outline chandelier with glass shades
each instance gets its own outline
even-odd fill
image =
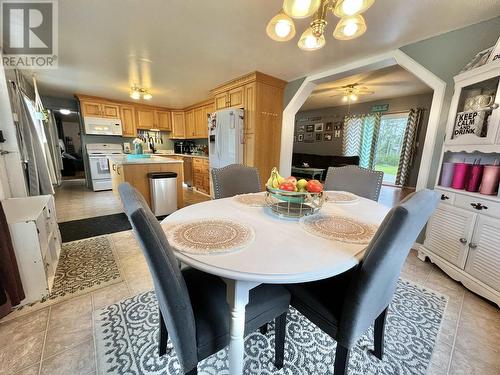
[[[132,86],[130,90],[130,94],[129,94],[132,99],[137,100],[141,99],[148,100],[152,99],[152,95],[149,91],[149,90],[135,86]]]
[[[339,40],[351,40],[364,34],[367,28],[366,23],[361,13],[365,12],[376,0],[284,0],[282,10],[269,21],[266,30],[269,37],[273,40],[283,42],[291,40],[295,35],[296,32],[294,23],[292,19],[301,19],[313,16],[313,19],[309,26],[302,34],[298,42],[298,47],[303,50],[310,51],[317,50],[323,47],[326,42],[324,33],[327,25],[326,19],[330,11],[340,19],[335,28],[333,33],[333,37]]]

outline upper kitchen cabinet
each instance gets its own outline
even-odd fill
[[[172,129],[170,118],[170,111],[159,110],[151,107],[136,107],[136,125],[138,129],[156,129],[164,131],[171,131]]]
[[[120,107],[118,104],[110,103],[103,101],[103,102],[96,100],[80,100],[80,104],[82,113],[84,117],[91,117],[114,118],[120,118]]]
[[[186,138],[185,131],[185,115],[184,111],[172,111],[172,134],[171,138],[182,139]]]
[[[122,126],[122,135],[125,137],[135,137],[137,134],[137,130],[135,122],[134,110],[133,106],[122,105],[121,108],[121,117],[120,115]]]
[[[283,90],[287,82],[259,72],[254,72],[235,79],[219,86],[212,90],[211,94],[214,98],[216,110],[232,107],[244,108],[244,134],[242,138],[244,143],[244,161],[245,165],[258,167],[261,176],[268,175],[273,167],[279,165],[282,120],[283,104]]]
[[[195,132],[194,111],[195,110],[191,109],[185,112],[185,137],[188,138],[196,138],[195,136]]]

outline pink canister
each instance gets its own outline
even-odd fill
[[[452,184],[452,188],[457,189],[464,189],[469,173],[470,169],[472,165],[471,164],[463,163],[456,163],[454,167],[454,172]]]
[[[481,184],[483,174],[484,166],[479,164],[474,164],[470,169],[470,170],[465,188],[466,191],[473,192],[478,192],[480,184]]]
[[[500,165],[488,165],[484,166],[484,170],[481,185],[479,191],[481,194],[490,195],[495,195],[499,184],[500,176]]]

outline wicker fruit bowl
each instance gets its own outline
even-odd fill
[[[266,203],[273,213],[281,217],[295,218],[299,218],[303,216],[314,214],[320,210],[325,200],[323,192],[308,192],[286,191],[266,186]]]

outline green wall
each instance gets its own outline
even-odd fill
[[[412,58],[447,83],[445,100],[440,120],[436,144],[433,154],[433,159],[428,187],[433,187],[436,179],[440,154],[444,138],[446,123],[454,87],[453,79],[472,58],[479,52],[494,45],[500,36],[500,16],[496,18],[450,32],[399,48]],[[285,89],[285,96],[284,105],[287,105],[302,83],[305,77],[288,83]]]

